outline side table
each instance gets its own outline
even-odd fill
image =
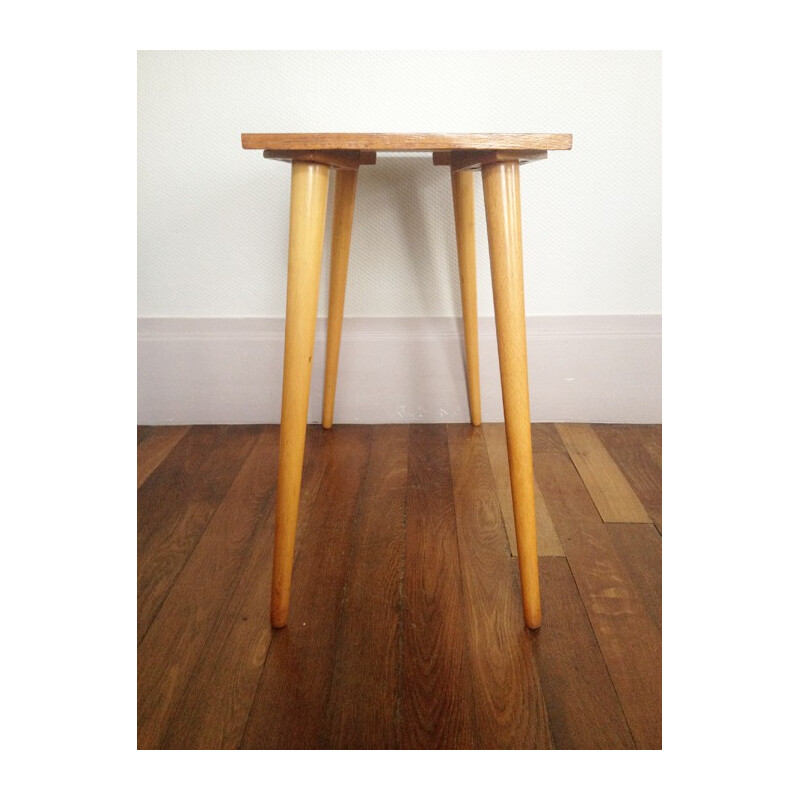
[[[454,207],[467,366],[468,396],[472,425],[481,424],[478,359],[473,170],[480,169],[483,183],[504,413],[525,624],[532,629],[541,626],[541,613],[535,519],[524,300],[519,178],[519,164],[546,158],[549,150],[569,150],[573,144],[571,134],[399,134],[303,133],[292,134],[242,133],[242,148],[262,150],[264,157],[292,162],[284,363],[271,606],[271,624],[278,629],[287,623],[305,440],[329,175],[331,169],[336,169],[331,257],[330,292],[322,427],[332,427],[345,289],[358,170],[361,165],[375,164],[377,152],[432,152],[434,165],[450,166]]]

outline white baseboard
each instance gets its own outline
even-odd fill
[[[141,318],[138,322],[138,423],[148,424],[277,423],[280,417],[283,335],[283,319],[253,319]],[[650,423],[661,422],[661,315],[626,316],[533,317],[528,319],[528,356],[533,421]],[[351,318],[344,321],[334,421],[343,423],[467,422],[469,417],[460,320],[448,318]],[[482,412],[484,421],[502,421],[502,402],[493,318],[479,319]],[[326,319],[318,320],[308,422],[320,422]]]

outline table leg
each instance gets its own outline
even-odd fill
[[[473,425],[477,426],[481,425],[481,411],[478,346],[475,235],[474,187],[473,173],[468,170],[452,170],[451,174],[457,244],[466,357],[468,394],[471,420]]]
[[[327,165],[295,161],[292,166],[288,272],[282,404],[276,506],[276,528],[273,565],[271,621],[276,629],[285,626],[288,619],[289,600],[305,441],[320,271],[324,233],[329,169]]]
[[[324,386],[322,424],[325,429],[332,428],[340,346],[345,292],[358,171],[354,169],[336,169],[335,180],[333,226],[331,248],[331,266],[329,304],[327,326],[326,360]]]
[[[541,614],[534,500],[534,494],[524,301],[519,176],[519,161],[502,161],[481,166],[484,190],[503,402],[525,623],[530,629],[541,626]]]

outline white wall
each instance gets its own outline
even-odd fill
[[[138,304],[140,317],[280,317],[284,314],[289,165],[265,161],[258,151],[241,150],[240,132],[300,131],[567,132],[574,134],[574,149],[522,168],[522,203],[528,315],[651,315],[660,313],[660,203],[661,125],[660,52],[592,52],[334,52],[273,51],[269,52],[143,52],[139,54]],[[458,283],[448,171],[433,167],[429,157],[379,157],[377,166],[361,168],[345,314],[349,316],[378,317],[453,316],[459,313]],[[493,314],[482,209],[478,204],[479,316]],[[327,314],[327,249],[319,314]],[[480,181],[476,179],[477,203],[482,204]]]

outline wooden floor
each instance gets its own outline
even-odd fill
[[[542,424],[532,426],[543,600],[543,627],[533,633],[523,623],[503,425],[485,424],[481,429],[465,425],[339,426],[329,431],[310,425],[308,432],[289,626],[274,632],[268,623],[278,437],[277,426],[204,426],[138,428],[138,748],[291,748],[457,748],[658,749],[661,739],[661,426]]]

